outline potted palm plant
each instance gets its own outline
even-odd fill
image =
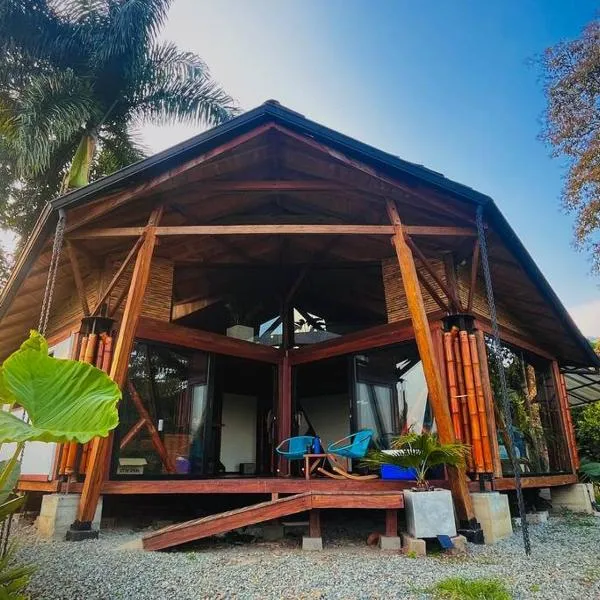
[[[419,434],[410,432],[394,438],[391,443],[391,450],[372,450],[363,461],[366,466],[376,466],[391,465],[410,470],[414,473],[415,484],[413,488],[404,492],[407,531],[410,536],[421,538],[428,538],[443,535],[456,536],[456,530],[452,497],[449,490],[433,488],[428,480],[428,472],[436,466],[447,465],[459,467],[463,465],[468,446],[460,443],[442,444],[435,433],[426,432]]]

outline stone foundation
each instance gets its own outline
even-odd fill
[[[310,537],[304,536],[302,539],[302,551],[319,551],[323,550],[323,543],[321,537]]]
[[[65,540],[66,534],[72,524],[76,519],[80,496],[79,494],[48,494],[43,496],[40,514],[36,522],[38,533],[41,537],[56,540]],[[100,526],[102,507],[102,497],[100,497],[92,525],[92,529],[98,530]]]
[[[577,483],[570,485],[551,488],[551,499],[553,511],[559,511],[565,509],[578,513],[594,514],[594,510],[591,503],[591,498],[594,498],[593,488],[592,484]]]
[[[389,551],[400,551],[401,547],[401,542],[400,537],[396,536],[380,536],[378,542],[378,546],[380,550]]]
[[[504,538],[511,536],[513,532],[508,499],[507,495],[496,492],[487,492],[485,493],[471,493],[475,517],[483,529],[485,542],[487,544],[493,544]]]

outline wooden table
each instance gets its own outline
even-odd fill
[[[305,479],[310,479],[312,473],[316,470],[319,465],[324,463],[327,458],[328,458],[329,454],[325,453],[312,453],[304,455],[305,469]]]

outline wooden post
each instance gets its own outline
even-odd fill
[[[278,366],[278,396],[277,419],[277,438],[278,444],[290,437],[291,433],[292,405],[292,383],[291,364],[287,350],[284,355]],[[281,457],[278,457],[278,474],[286,476],[290,474],[289,462]]]
[[[579,459],[570,410],[568,403],[568,395],[566,391],[566,384],[563,388],[564,380],[557,361],[552,361],[551,369],[552,371],[552,380],[559,406],[559,412],[561,419],[563,433],[569,456],[569,461],[572,472],[575,472],[579,466]]]
[[[395,509],[386,509],[385,528],[385,535],[388,537],[398,537],[398,511]]]
[[[314,538],[320,538],[321,535],[320,509],[313,509],[309,511],[309,537]]]
[[[153,210],[146,228],[143,242],[140,246],[136,259],[123,316],[113,354],[110,376],[121,388],[124,386],[140,314],[150,273],[150,268],[156,240],[155,228],[160,220],[163,210],[162,206]],[[91,443],[88,459],[88,467],[80,501],[77,520],[72,529],[90,529],[95,512],[105,474],[106,459],[110,450],[110,437],[106,438],[95,438]]]
[[[455,439],[448,401],[441,382],[440,373],[441,365],[437,365],[428,321],[417,276],[413,255],[405,240],[402,223],[394,202],[388,199],[386,203],[389,218],[394,228],[395,233],[392,239],[396,251],[416,341],[428,389],[429,397],[436,422],[439,439],[443,443],[454,443]],[[458,516],[461,521],[473,521],[474,515],[465,472],[461,469],[448,468],[450,483]]]

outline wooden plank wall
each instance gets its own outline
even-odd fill
[[[409,310],[399,267],[396,257],[382,260],[382,273],[384,285],[385,299],[388,318],[389,323],[406,320],[410,318]],[[437,312],[441,309],[428,292],[421,286],[423,300],[426,312],[431,313]],[[435,290],[437,290],[440,296],[444,298],[444,295],[431,276],[421,267],[417,264],[417,269],[427,280]],[[436,271],[443,279],[444,275],[444,268],[442,260],[432,260],[431,264]]]

